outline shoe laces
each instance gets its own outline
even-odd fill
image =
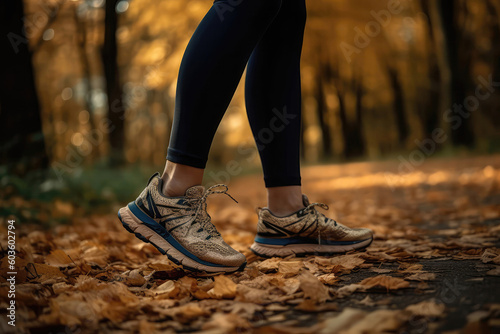
[[[315,215],[316,226],[318,233],[318,244],[321,244],[321,232],[322,228],[320,222],[323,222],[323,228],[327,225],[329,220],[333,221],[334,225],[334,226],[338,226],[336,221],[332,219],[327,218],[326,216],[315,209],[315,207],[319,207],[325,210],[329,210],[329,206],[323,203],[319,203],[315,202],[317,203],[312,203],[306,206],[303,210],[306,211],[310,212]]]
[[[197,222],[200,223],[202,229],[207,230],[211,235],[213,234],[218,236],[220,234],[215,227],[211,222],[211,217],[207,211],[207,205],[206,200],[210,195],[219,194],[224,194],[231,198],[234,202],[238,203],[238,201],[228,193],[228,187],[223,184],[217,184],[208,188],[201,197],[193,198],[189,198],[186,200],[188,203],[192,203],[196,205],[193,222]],[[205,218],[198,221],[200,214]]]

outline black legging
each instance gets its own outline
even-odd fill
[[[300,61],[306,14],[305,0],[216,0],[196,30],[187,47],[181,65],[178,79],[175,112],[167,159],[173,162],[200,168],[205,168],[211,144],[217,128],[230,102],[248,61],[245,91],[247,114],[262,162],[266,187],[301,185],[299,159],[301,108]]]

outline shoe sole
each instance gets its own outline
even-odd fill
[[[250,248],[255,254],[261,257],[286,257],[292,255],[300,256],[311,255],[333,255],[341,253],[345,253],[352,250],[360,250],[369,246],[373,242],[373,237],[354,244],[342,245],[329,245],[307,244],[272,245],[254,242]]]
[[[170,261],[199,276],[211,276],[221,274],[230,273],[238,271],[243,271],[246,265],[246,261],[240,266],[226,266],[212,263],[199,259],[194,255],[190,253],[180,245],[177,246],[183,249],[179,250],[170,243],[178,243],[173,237],[156,222],[148,224],[137,217],[130,209],[131,205],[138,209],[134,202],[130,202],[129,206],[121,208],[118,212],[118,216],[123,226],[128,232],[132,233],[139,239],[144,242],[152,244],[162,254],[167,256]]]

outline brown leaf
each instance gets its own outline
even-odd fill
[[[357,255],[342,255],[340,256],[334,257],[330,259],[330,263],[333,265],[339,265],[345,268],[346,269],[351,270],[359,266],[366,261]]]
[[[487,273],[486,271],[486,275],[495,276],[500,276],[500,266],[495,266],[495,268],[490,270]]]
[[[282,274],[285,278],[296,276],[304,266],[302,261],[282,261],[278,263],[278,272]]]
[[[220,299],[224,298],[227,299],[233,299],[236,295],[237,286],[231,279],[224,275],[214,276],[214,280],[215,286],[207,293],[214,297]]]
[[[182,323],[188,323],[197,318],[200,317],[208,315],[209,313],[208,311],[201,308],[197,303],[192,302],[185,305],[179,307],[175,309],[174,314],[175,318]]]
[[[418,272],[405,278],[406,280],[417,281],[422,281],[435,280],[436,276],[436,274],[435,273],[425,272]]]
[[[271,258],[266,260],[265,260],[257,265],[257,268],[262,272],[266,273],[270,272],[274,272],[278,271],[279,265],[279,263],[283,260],[280,258]]]
[[[351,284],[339,288],[336,292],[337,299],[338,298],[343,298],[348,296],[358,290],[364,290],[365,286],[360,285],[362,284]]]
[[[445,305],[443,304],[438,304],[432,300],[427,301],[423,301],[419,303],[407,306],[405,309],[415,315],[429,317],[444,317]]]
[[[339,281],[338,277],[334,275],[336,274],[326,274],[318,276],[319,281],[324,284],[329,285],[333,285]]]
[[[304,293],[304,297],[312,299],[313,301],[321,303],[325,301],[329,298],[329,293],[328,288],[323,285],[316,277],[306,270],[305,272],[301,274],[298,278],[300,282],[300,288]]]
[[[73,264],[74,264],[70,257],[63,251],[59,249],[52,251],[50,254],[45,257],[45,263],[48,265],[59,267],[67,267]]]
[[[492,262],[498,264],[500,264],[500,258],[499,251],[495,249],[489,248],[487,248],[481,256],[481,261],[484,263],[488,263]]]
[[[130,271],[126,277],[125,282],[126,285],[131,286],[141,286],[145,284],[146,282],[145,278],[141,275],[139,269],[135,269],[135,270]]]
[[[27,266],[27,267],[30,272],[38,276],[38,277],[42,276],[45,279],[58,277],[63,278],[67,277],[56,267],[44,264],[39,263],[35,263]],[[30,277],[29,274],[28,277]]]
[[[347,307],[341,313],[334,317],[327,319],[321,324],[322,330],[318,333],[323,334],[338,333],[348,328],[361,319],[365,317],[366,313],[365,311],[351,308]]]
[[[378,286],[386,288],[388,290],[395,290],[409,287],[410,283],[403,279],[395,277],[383,275],[378,275],[380,276],[371,277],[363,280],[360,284],[368,289],[374,288]]]
[[[402,311],[396,310],[377,310],[372,312],[367,315],[362,319],[356,322],[347,330],[342,333],[347,334],[370,333],[382,333],[393,332],[400,328],[402,324],[406,321],[407,317]]]
[[[168,280],[154,289],[153,291],[156,295],[169,294],[174,291],[174,290],[176,287],[174,281],[170,280]]]
[[[216,333],[225,333],[240,332],[238,331],[244,332],[251,327],[248,321],[244,319],[238,315],[233,313],[225,314],[226,313],[216,312],[211,318],[208,322],[203,325],[202,329],[207,330],[214,329]]]
[[[251,303],[261,304],[265,302],[269,296],[269,295],[266,289],[258,289],[239,284],[237,287],[237,295],[236,300],[244,302]]]
[[[414,273],[419,272],[423,269],[423,265],[421,264],[402,264],[401,267],[401,269],[405,269],[400,272],[402,273]]]
[[[289,295],[293,294],[299,290],[300,286],[301,283],[299,279],[295,278],[289,278],[284,280],[283,284],[280,285],[280,289],[288,295]]]

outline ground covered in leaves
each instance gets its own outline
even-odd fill
[[[224,333],[378,333],[386,332],[413,333],[494,333],[500,330],[500,156],[428,161],[415,170],[392,163],[363,163],[309,167],[303,171],[304,190],[312,201],[327,203],[331,208],[326,214],[349,226],[364,226],[374,230],[377,238],[366,251],[327,257],[318,256],[262,259],[255,256],[248,249],[253,240],[257,222],[256,207],[265,205],[265,194],[262,181],[256,175],[230,180],[230,193],[241,202],[237,205],[224,196],[209,198],[209,212],[227,242],[247,256],[248,265],[244,272],[207,278],[193,278],[170,262],[153,247],[138,240],[124,230],[115,215],[116,208],[110,208],[110,215],[74,217],[70,223],[46,230],[16,220],[16,328],[6,326],[8,300],[7,218],[2,221],[0,307],[2,332],[65,333],[164,333],[185,332]]]

